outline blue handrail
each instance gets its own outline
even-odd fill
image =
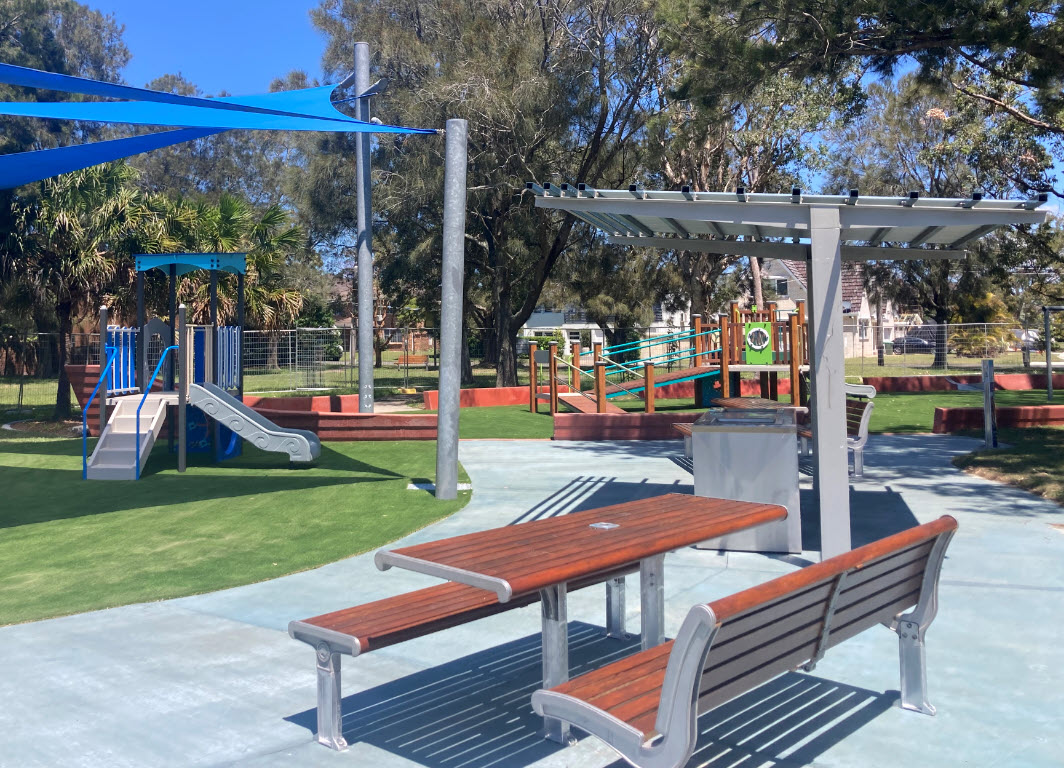
[[[105,345],[104,350],[107,360],[101,371],[99,379],[90,397],[83,408],[83,426],[82,430],[83,444],[83,479],[87,479],[87,438],[88,434],[87,421],[87,416],[90,405],[96,396],[115,359],[117,352],[116,348]],[[101,408],[106,409],[106,403],[102,403]]]
[[[694,352],[687,354],[679,354],[669,352],[651,357],[642,357],[637,360],[632,360],[632,365],[638,365],[649,361],[658,360],[663,357],[668,357],[668,363],[675,363],[682,360],[688,360],[692,357],[699,357],[705,354],[712,354],[721,350],[717,349],[707,349],[700,352]],[[610,366],[606,366],[605,373],[615,373],[619,370],[626,370],[622,366],[615,364]]]
[[[140,453],[141,437],[139,428],[140,424],[140,416],[141,410],[162,367],[168,353],[174,350],[180,349],[178,345],[173,345],[165,348],[150,379],[145,386],[144,393],[136,411],[136,436],[135,440],[136,450],[135,478],[139,480],[140,476]]]
[[[620,344],[602,349],[603,354],[614,353],[624,351],[629,351],[646,346],[652,346],[666,341],[675,340],[693,339],[702,336],[706,336],[715,333],[719,333],[720,329],[709,329],[696,334],[692,331],[687,331]],[[593,350],[581,352],[581,357],[589,354],[593,354]]]

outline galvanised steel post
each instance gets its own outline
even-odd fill
[[[464,249],[467,190],[466,184],[467,164],[467,121],[459,119],[447,120],[446,129],[441,303],[441,342],[435,497],[442,500],[457,498],[457,486],[462,324],[463,316]]]
[[[358,132],[355,136],[358,147],[356,172],[357,182],[357,250],[358,349],[359,371],[359,413],[370,413],[374,412],[374,397],[373,386],[374,370],[373,335],[374,331],[372,225],[370,150],[371,134]],[[370,88],[370,56],[368,42],[356,42],[354,48],[355,90],[358,95],[364,93]],[[369,97],[356,100],[358,119],[370,122]]]
[[[1044,339],[1046,366],[1046,372],[1047,382],[1046,386],[1047,394],[1047,402],[1052,404],[1053,394],[1052,349],[1051,328],[1051,309],[1048,307],[1043,307],[1044,325]]]

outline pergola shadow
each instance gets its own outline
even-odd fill
[[[516,768],[530,764],[564,748],[541,735],[542,719],[531,709],[531,694],[542,686],[541,635],[535,634],[428,669],[344,698],[342,704],[344,738],[351,744],[366,743],[429,768]],[[570,674],[576,676],[640,650],[639,637],[622,640],[606,638],[602,628],[580,622],[569,623]],[[313,708],[285,719],[314,731],[316,714]]]
[[[700,718],[698,739],[695,751],[688,763],[687,768],[757,768],[761,766],[794,767],[812,764],[819,756],[891,708],[899,697],[895,690],[879,693],[792,671],[720,707]],[[612,764],[608,768],[621,768],[628,764],[622,760]]]
[[[581,475],[574,478],[553,493],[543,499],[511,521],[512,525],[625,502],[649,498],[669,493],[693,494],[693,485],[677,481],[670,483],[655,483],[645,479],[641,482],[619,481],[614,477]]]
[[[566,748],[542,738],[542,719],[531,710],[530,695],[541,686],[540,636],[536,634],[458,659],[349,696],[342,701],[344,737],[350,745],[367,744],[428,768],[522,768]],[[698,748],[689,765],[799,765],[808,762],[891,707],[898,695],[894,692],[877,693],[805,674],[789,673],[718,708],[700,720]],[[574,676],[639,651],[638,637],[623,641],[605,638],[602,628],[574,621],[569,626],[571,670]],[[316,724],[313,708],[285,718],[313,732]],[[579,729],[573,732],[578,739],[587,738]],[[621,760],[613,768],[627,765]]]

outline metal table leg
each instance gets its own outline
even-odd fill
[[[606,582],[606,636],[611,638],[628,639],[625,623],[625,576],[620,576]]]
[[[540,591],[542,616],[542,651],[543,689],[550,689],[569,680],[569,668],[567,622],[567,586],[563,583]],[[564,745],[570,743],[569,725],[558,718],[544,718],[544,737]]]
[[[646,558],[640,562],[641,622],[642,634],[642,649],[646,650],[664,642],[664,554]]]

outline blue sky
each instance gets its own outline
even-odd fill
[[[313,78],[321,78],[320,64],[326,41],[311,24],[309,12],[318,3],[287,0],[180,0],[87,0],[87,4],[114,17],[125,26],[124,39],[133,57],[124,71],[125,80],[133,86],[143,86],[150,80],[163,74],[179,72],[210,95],[225,90],[237,96],[266,92],[272,79],[301,68]]]

